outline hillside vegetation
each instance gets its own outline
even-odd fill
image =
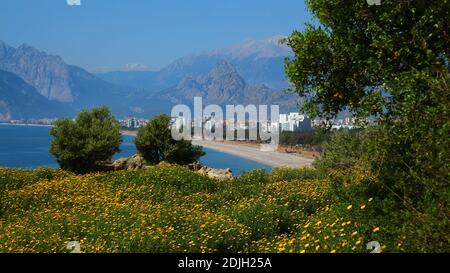
[[[386,231],[379,217],[371,218],[377,209],[377,200],[369,196],[343,198],[338,202],[334,196],[329,179],[314,169],[276,169],[270,175],[262,171],[253,171],[235,179],[222,181],[210,179],[178,166],[156,166],[144,171],[126,171],[78,175],[59,170],[41,169],[33,171],[9,169],[0,169],[1,201],[0,232],[0,252],[65,252],[68,241],[79,241],[83,252],[367,252],[366,245],[369,241],[378,240],[385,251],[401,251],[402,238],[385,240]],[[362,171],[355,174],[355,179],[362,181],[366,174]]]

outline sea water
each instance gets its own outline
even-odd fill
[[[51,141],[50,132],[51,127],[45,126],[11,125],[2,124],[0,127],[0,167],[29,168],[35,168],[43,166],[57,168],[58,164],[55,158],[49,152],[49,146]],[[214,150],[204,148],[206,155],[201,158],[201,163],[210,167],[223,169],[230,168],[235,175],[240,175],[245,172],[256,169],[263,169],[270,171],[271,167],[263,164]],[[127,157],[137,153],[133,142],[134,136],[124,135],[119,154],[115,154],[113,158]]]

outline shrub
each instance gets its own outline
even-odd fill
[[[332,169],[345,169],[350,168],[361,159],[365,148],[364,137],[363,132],[354,132],[347,130],[339,130],[332,134],[329,140],[324,143],[323,148],[323,152],[319,158],[314,162],[314,166],[318,169],[326,171]]]
[[[314,179],[323,178],[325,174],[321,171],[311,168],[290,168],[282,167],[280,168],[274,168],[270,177],[271,180],[275,182],[277,181],[294,180],[301,180]]]
[[[155,164],[165,161],[172,163],[184,165],[198,161],[199,158],[204,155],[202,147],[192,145],[191,141],[185,140],[176,141],[172,138],[170,129],[171,119],[166,115],[159,115],[148,122],[145,127],[139,130],[138,134],[134,141],[138,151],[148,163]]]
[[[280,144],[285,145],[319,145],[328,139],[331,133],[328,131],[320,129],[320,130],[311,131],[297,132],[291,132],[285,131],[281,132],[280,139]]]
[[[428,74],[417,73],[414,79],[409,79],[401,84],[398,88],[404,95],[400,103],[395,103],[393,110],[398,117],[394,120],[383,120],[379,128],[371,139],[367,159],[370,163],[371,170],[376,176],[380,197],[392,199],[393,203],[391,210],[394,219],[402,219],[396,225],[392,225],[391,235],[395,237],[400,235],[406,236],[406,240],[402,243],[405,250],[411,250],[431,252],[449,251],[450,237],[448,233],[450,229],[450,182],[450,143],[449,139],[450,131],[450,96],[448,90],[450,82],[449,76],[433,80],[427,78]],[[415,94],[419,89],[421,94]]]
[[[72,171],[78,173],[85,173],[98,170],[97,162],[110,160],[113,155],[118,152],[121,141],[120,126],[112,115],[110,110],[104,106],[100,108],[96,108],[91,111],[82,111],[75,120],[63,119],[57,121],[51,131],[52,140],[50,148],[50,152],[55,156],[62,169]]]
[[[448,39],[435,39],[446,32],[447,25],[443,23],[448,17],[449,1],[428,1],[425,7],[421,1],[385,1],[384,9],[367,9],[366,3],[355,4],[345,1],[309,0],[308,5],[321,23],[319,27],[310,24],[303,32],[294,32],[286,41],[295,53],[294,59],[286,61],[286,73],[295,91],[306,100],[302,107],[313,117],[334,118],[344,109],[348,109],[359,117],[377,116],[379,126],[362,138],[347,132],[339,132],[332,137],[326,146],[323,156],[315,163],[316,167],[331,171],[330,177],[334,186],[334,194],[339,203],[344,198],[358,198],[370,192],[375,194],[381,205],[373,212],[374,219],[385,224],[385,240],[402,238],[407,241],[394,246],[405,251],[444,252],[449,250],[450,210],[449,172],[450,166],[450,91],[450,75]],[[360,179],[358,173],[363,165],[369,173],[368,179]],[[409,24],[403,24],[404,18],[409,18]],[[311,62],[318,59],[322,62]],[[380,20],[373,20],[374,16]]]

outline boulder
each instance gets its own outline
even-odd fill
[[[187,165],[188,169],[190,169],[190,170],[198,172],[203,166],[197,161],[193,163]]]
[[[222,180],[229,179],[233,178],[233,174],[231,170],[232,169],[226,168],[228,169],[216,169],[204,166],[199,170],[197,172],[200,174],[205,175],[211,178],[216,179]]]
[[[145,162],[144,158],[141,156],[137,154],[127,158],[120,158],[116,160],[111,164],[115,171],[116,170],[135,170],[144,169],[146,165]]]
[[[186,166],[187,168],[202,175],[204,175],[214,179],[224,180],[233,178],[233,174],[231,169],[227,168],[228,169],[219,169],[211,168],[206,166],[202,166],[199,162],[195,162]],[[144,169],[148,168],[143,157],[139,155],[135,155],[125,158],[120,158],[108,165],[115,171],[122,170],[137,170]],[[172,165],[164,161],[158,164],[160,166]]]

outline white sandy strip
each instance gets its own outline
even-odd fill
[[[203,146],[203,147],[244,158],[274,167],[295,167],[310,166],[313,161],[313,159],[302,157],[298,155],[282,153],[273,151],[262,151],[256,148],[251,147],[242,145],[226,144],[222,142],[212,141],[203,141],[195,140],[191,142],[195,145]]]

